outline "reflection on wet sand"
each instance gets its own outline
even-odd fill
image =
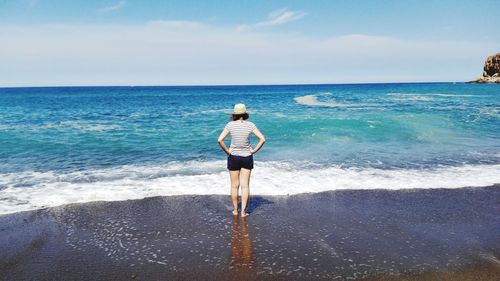
[[[0,216],[0,280],[141,280],[246,280],[361,280],[368,281],[485,280],[498,281],[500,274],[500,240],[498,236],[498,199],[500,195],[500,184],[492,187],[455,189],[434,189],[413,191],[361,190],[349,190],[297,196],[259,198],[253,197],[250,206],[253,214],[245,220],[231,215],[227,209],[227,196],[189,196],[155,197],[139,200],[77,204]]]
[[[231,272],[241,277],[247,279],[256,276],[254,255],[254,251],[248,225],[246,218],[239,218],[238,216],[234,216],[234,221],[232,226],[231,241],[231,255],[230,268]]]

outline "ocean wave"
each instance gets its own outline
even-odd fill
[[[462,94],[445,94],[429,93],[425,94],[407,93],[387,93],[386,96],[391,96],[390,100],[399,101],[437,101],[435,100],[441,97],[478,97],[478,95]]]
[[[154,166],[155,165],[144,166],[130,165],[112,168],[61,173],[53,171],[45,172],[30,171],[0,174],[0,214],[4,214],[55,206],[71,203],[80,203],[94,201],[110,201],[134,199],[156,196],[165,196],[189,194],[229,194],[229,178],[225,166],[225,161],[186,161]],[[283,195],[345,189],[408,189],[431,188],[453,188],[486,186],[500,183],[500,165],[470,165],[429,169],[388,169],[366,168],[343,168],[339,166],[324,167],[311,163],[304,168],[304,163],[297,163],[270,161],[256,163],[252,178],[251,193],[255,195]]]
[[[278,112],[274,113],[273,112],[273,116],[274,116],[278,118],[284,118],[288,117],[286,114]]]
[[[432,101],[436,100],[432,98],[431,97],[415,95],[402,95],[404,96],[394,97],[396,98],[391,98],[391,100],[396,101]]]
[[[99,132],[115,130],[121,130],[122,128],[121,126],[114,124],[105,124],[96,122],[82,121],[63,121],[59,122],[43,124],[37,126],[32,126],[29,128],[34,129],[72,129],[80,131],[93,132]]]
[[[480,115],[484,115],[494,117],[500,117],[500,107],[484,107],[479,109],[479,113]]]
[[[218,114],[223,113],[229,115],[231,114],[232,110],[227,108],[222,108],[224,109],[215,109],[203,110],[195,112],[188,112],[181,114],[184,116],[200,115],[205,114]],[[252,110],[252,112],[255,112],[255,110]]]
[[[433,96],[452,97],[478,97],[481,95],[462,94],[455,94],[431,93],[424,94],[408,93],[388,93],[385,95],[394,96]]]
[[[40,124],[0,124],[0,130],[6,130],[29,131],[36,131],[48,129],[63,130],[67,129],[88,132],[99,132],[119,130],[124,129],[120,126],[115,124],[103,124],[94,122],[78,121],[64,121],[60,122]]]

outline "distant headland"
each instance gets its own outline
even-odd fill
[[[500,83],[500,53],[496,54],[488,57],[485,62],[482,76],[477,79],[473,81],[470,82],[473,83]]]

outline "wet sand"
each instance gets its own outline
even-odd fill
[[[186,196],[158,197],[129,201],[74,204],[40,210],[0,216],[0,280],[292,280],[499,280],[500,270],[500,185],[481,188],[408,190],[394,191],[337,191],[289,196],[256,196],[251,198],[248,219],[234,218],[230,210],[229,196]]]

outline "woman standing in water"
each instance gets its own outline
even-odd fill
[[[231,196],[233,207],[233,215],[238,215],[238,195],[239,187],[241,187],[241,216],[245,218],[248,214],[246,211],[249,195],[249,184],[251,172],[253,168],[253,155],[261,149],[265,142],[265,138],[262,133],[258,130],[254,123],[246,121],[249,117],[244,104],[235,104],[231,119],[226,125],[218,139],[218,143],[228,156],[227,161],[227,167],[230,173],[231,185]],[[249,139],[252,132],[259,139],[259,143],[253,149],[250,145]],[[224,141],[229,133],[231,136],[231,144],[228,149]]]

